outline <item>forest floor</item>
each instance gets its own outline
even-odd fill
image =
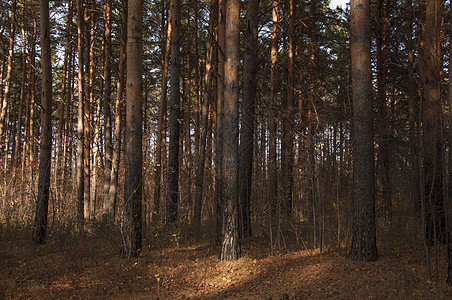
[[[380,258],[374,263],[354,262],[345,257],[345,248],[340,252],[332,249],[321,253],[317,250],[303,250],[295,246],[283,253],[269,254],[270,249],[262,240],[256,238],[245,241],[242,250],[242,258],[233,262],[223,262],[218,259],[218,248],[211,243],[178,245],[157,249],[146,241],[141,257],[133,259],[121,259],[119,255],[118,236],[98,235],[94,234],[81,239],[63,233],[51,233],[45,245],[36,246],[31,243],[29,231],[2,231],[0,235],[0,299],[51,299],[55,298],[94,299],[292,299],[405,299],[409,298],[452,299],[452,289],[445,284],[447,265],[445,250],[441,249],[438,256],[439,279],[428,279],[424,259],[412,250],[379,245]]]

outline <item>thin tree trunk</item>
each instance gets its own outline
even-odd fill
[[[76,156],[77,154],[76,163],[76,177],[77,215],[79,231],[83,232],[84,228],[84,146],[84,90],[83,85],[84,73],[83,69],[84,63],[84,52],[83,34],[84,30],[83,21],[83,0],[77,0],[78,42],[78,103],[77,126],[77,143]]]
[[[104,78],[105,83],[104,88],[103,110],[104,118],[105,156],[103,189],[104,191],[104,200],[108,197],[110,188],[113,150],[112,145],[112,131],[110,103],[111,103],[111,26],[112,28],[111,19],[111,0],[106,0],[105,3],[105,49],[104,53],[105,57]]]
[[[269,159],[268,164],[269,186],[269,203],[273,214],[275,215],[278,201],[278,191],[277,187],[278,183],[277,176],[277,117],[278,106],[277,91],[278,53],[278,43],[279,9],[279,0],[273,0],[272,9],[272,15],[273,25],[271,40],[271,67],[270,90],[269,121]]]
[[[250,203],[252,185],[254,144],[255,108],[255,100],[257,96],[257,78],[256,80],[257,66],[258,32],[258,26],[259,20],[258,16],[259,8],[259,0],[249,0],[247,10],[245,40],[243,92],[242,109],[242,121],[240,131],[239,166],[239,192],[240,214],[240,222],[241,226],[240,231],[242,237],[247,237],[251,236]]]
[[[14,53],[15,31],[15,14],[17,1],[13,0],[11,7],[10,27],[9,40],[8,60],[7,65],[6,75],[5,82],[5,87],[2,102],[0,113],[0,143],[4,137],[7,133],[7,124],[6,120],[8,107],[11,88],[12,76],[13,61]],[[5,155],[5,158],[7,158],[7,153],[3,152],[5,151],[4,147],[8,144],[1,143],[0,155]]]
[[[22,132],[22,121],[23,109],[25,101],[26,93],[27,58],[26,47],[25,24],[24,25],[25,15],[25,5],[22,8],[22,22],[21,26],[22,42],[22,77],[20,91],[20,95],[19,106],[16,130],[16,139],[15,146],[12,157],[12,164],[15,168],[20,166],[21,154],[19,149],[21,148]]]
[[[42,93],[41,102],[42,106],[41,119],[41,135],[40,156],[39,169],[38,192],[38,196],[36,208],[36,213],[33,231],[33,242],[40,244],[44,243],[46,234],[48,206],[50,191],[51,148],[52,142],[51,116],[52,114],[52,79],[51,60],[50,37],[49,0],[40,0],[40,32],[42,61]]]
[[[452,155],[449,155],[448,168],[449,179],[448,180],[448,197],[445,208],[446,212],[447,226],[448,233],[447,240],[448,266],[448,272],[447,283],[450,287],[452,284]],[[449,109],[452,108],[452,55],[449,55],[449,92],[448,103]],[[449,152],[452,148],[452,114],[449,110],[449,128],[448,132]],[[449,41],[452,41],[452,12],[449,12]],[[452,53],[452,42],[449,42],[449,53]]]
[[[167,224],[171,224],[176,222],[178,217],[178,208],[179,188],[178,184],[179,180],[179,154],[180,132],[180,128],[179,124],[180,120],[180,20],[181,3],[180,0],[172,0],[171,6],[172,12],[172,18],[171,55],[170,72],[171,76],[170,83],[170,106],[169,125],[170,135],[169,146],[167,194],[167,217],[166,215]]]
[[[217,60],[218,58],[217,67],[218,72],[217,81],[217,92],[216,115],[216,122],[215,126],[216,131],[215,142],[215,193],[216,215],[216,243],[218,244],[222,242],[223,228],[223,207],[222,196],[223,191],[222,176],[222,168],[223,146],[224,142],[223,135],[223,116],[224,102],[225,80],[225,57],[226,25],[226,0],[219,0],[218,26],[217,39],[218,51]]]
[[[162,42],[162,48],[164,52],[162,56],[162,83],[161,100],[159,110],[158,129],[157,133],[156,150],[154,181],[155,188],[154,189],[154,211],[156,215],[159,215],[160,209],[161,192],[162,182],[162,169],[163,165],[162,154],[164,146],[166,142],[166,132],[167,102],[167,87],[168,67],[171,50],[172,27],[171,7],[168,19],[166,37],[163,33],[164,39]],[[164,30],[163,26],[164,22],[163,17],[165,13],[164,4],[164,0],[162,0],[162,31]]]
[[[142,42],[143,32],[143,0],[131,0],[128,4],[127,48],[127,74],[126,95],[127,99],[126,112],[125,147],[125,171],[124,194],[124,210],[122,224],[122,236],[123,240],[122,257],[136,257],[140,254],[142,247],[142,189],[143,185],[142,178],[142,164],[143,160],[142,149],[142,98],[143,86],[142,77],[143,69],[142,65],[143,55],[143,46]]]
[[[289,51],[288,55],[289,60],[288,73],[288,86],[287,97],[284,103],[284,109],[282,118],[283,132],[283,136],[281,142],[281,149],[282,157],[281,162],[282,176],[282,188],[283,194],[282,201],[283,201],[282,205],[285,213],[290,216],[292,210],[293,194],[293,162],[294,164],[293,137],[294,111],[294,98],[295,76],[294,72],[295,66],[295,7],[296,5],[295,0],[289,0]]]

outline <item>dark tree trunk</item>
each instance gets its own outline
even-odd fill
[[[445,208],[446,212],[447,226],[448,235],[447,240],[448,266],[448,274],[447,283],[450,287],[452,284],[452,155],[449,155],[448,167],[448,171],[449,176],[448,181],[448,197]],[[448,102],[449,108],[452,108],[452,55],[449,54],[449,93]],[[448,134],[449,152],[452,148],[452,112],[449,111],[449,127]],[[449,40],[452,41],[452,13],[449,13]],[[452,54],[452,43],[450,42],[449,45],[450,53]]]
[[[250,203],[253,169],[253,155],[255,116],[255,100],[257,96],[257,81],[256,77],[257,69],[258,29],[258,24],[259,0],[250,0],[248,4],[246,22],[244,65],[244,69],[242,111],[242,120],[240,136],[239,161],[239,193],[240,215],[240,225],[241,223],[240,233],[242,237],[251,237]]]
[[[50,189],[51,150],[52,136],[51,124],[52,106],[52,81],[51,60],[50,37],[49,4],[49,0],[40,0],[40,32],[42,61],[42,94],[41,102],[42,106],[41,119],[41,138],[40,153],[39,170],[38,195],[36,209],[36,213],[33,231],[33,242],[40,244],[45,242],[47,223],[47,218]]]
[[[167,224],[176,223],[178,216],[178,205],[179,189],[178,185],[179,179],[179,154],[180,128],[179,124],[180,120],[180,38],[180,17],[181,5],[180,0],[172,0],[172,35],[171,40],[170,87],[170,104],[169,127],[170,140],[169,141],[168,175],[167,202]]]
[[[222,156],[222,185],[223,187],[221,200],[223,204],[223,222],[222,239],[220,257],[221,260],[237,260],[241,254],[239,235],[238,200],[238,145],[239,131],[238,116],[239,94],[239,73],[240,51],[240,24],[239,20],[240,8],[240,0],[227,0],[226,5],[225,64],[224,68],[225,72],[224,111],[224,117],[223,121],[224,127],[223,134],[224,144]]]
[[[269,123],[269,152],[268,165],[269,187],[269,202],[271,209],[273,215],[276,211],[278,201],[277,158],[277,120],[278,116],[277,91],[278,52],[279,10],[279,0],[273,0],[272,15],[273,25],[271,41],[271,67],[270,90]]]
[[[284,104],[282,120],[283,128],[283,134],[281,142],[281,150],[282,156],[281,160],[282,182],[282,189],[283,193],[282,202],[283,200],[282,207],[287,215],[290,216],[292,210],[293,188],[293,173],[294,153],[293,149],[294,145],[293,142],[294,106],[295,70],[295,11],[295,0],[290,0],[289,15],[290,15],[289,24],[289,48],[288,85],[287,96]]]
[[[217,66],[218,77],[217,78],[217,92],[216,115],[216,121],[215,128],[216,132],[215,139],[215,191],[216,217],[216,243],[220,244],[222,240],[223,230],[223,210],[222,193],[223,189],[222,180],[222,167],[223,145],[223,111],[224,105],[225,77],[225,44],[226,36],[225,38],[226,26],[226,0],[219,0],[217,44],[218,45]]]
[[[349,257],[354,260],[361,261],[374,261],[378,258],[376,241],[374,178],[374,150],[372,125],[373,117],[372,89],[370,55],[370,39],[369,0],[351,0],[351,42],[352,76],[353,116],[353,130],[354,170],[354,202],[352,241]]]
[[[123,240],[122,257],[136,257],[140,254],[142,247],[142,189],[143,185],[142,166],[143,157],[142,152],[142,93],[143,89],[142,70],[143,48],[142,40],[143,34],[143,0],[131,0],[128,4],[127,48],[127,64],[126,117],[125,140],[125,170],[124,193],[124,210],[122,224],[122,236]]]

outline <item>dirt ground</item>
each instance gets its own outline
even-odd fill
[[[380,259],[373,263],[353,262],[336,250],[329,250],[324,252],[296,249],[270,255],[268,247],[256,238],[245,241],[242,250],[242,258],[233,262],[223,262],[218,259],[218,249],[211,243],[167,247],[157,250],[146,240],[142,255],[135,259],[123,259],[119,257],[118,237],[100,237],[70,238],[61,233],[59,237],[49,237],[47,244],[40,246],[33,245],[26,233],[11,233],[0,236],[0,299],[205,299],[413,299],[417,298],[440,299],[452,299],[452,290],[445,284],[447,265],[444,248],[438,252],[439,279],[435,279],[435,265],[432,261],[434,279],[428,280],[425,264],[425,259],[409,249],[379,247]]]

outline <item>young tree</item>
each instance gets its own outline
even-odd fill
[[[180,18],[181,4],[180,0],[172,0],[171,6],[172,26],[171,46],[170,81],[170,104],[169,127],[170,134],[169,147],[168,170],[167,207],[167,224],[175,223],[177,221],[179,189],[178,190],[179,178],[179,151],[180,129],[179,122],[181,122],[180,117],[180,33]]]
[[[40,244],[45,243],[45,239],[47,224],[47,218],[50,189],[51,150],[52,140],[51,118],[52,112],[52,79],[51,60],[50,37],[49,2],[49,0],[40,0],[40,30],[42,61],[42,89],[41,102],[42,106],[41,119],[41,133],[40,156],[39,167],[38,196],[36,206],[36,212],[33,230],[33,242]]]
[[[240,231],[242,237],[247,237],[251,236],[250,202],[252,182],[253,160],[254,149],[253,149],[255,118],[255,100],[257,96],[257,80],[256,76],[257,70],[258,29],[258,24],[259,0],[250,0],[248,3],[246,21],[245,43],[243,81],[242,119],[240,131],[239,166],[239,188],[240,222],[241,226]]]
[[[239,234],[238,201],[238,148],[239,128],[238,124],[239,84],[240,42],[240,0],[226,0],[226,32],[225,36],[226,40],[224,73],[225,77],[223,133],[224,144],[222,156],[222,186],[221,199],[223,206],[223,226],[220,259],[229,261],[239,259],[241,254]]]
[[[142,167],[142,162],[143,158],[142,153],[142,100],[143,86],[142,73],[143,45],[142,41],[143,33],[143,0],[131,0],[128,2],[127,63],[126,118],[125,141],[125,170],[124,193],[124,208],[122,224],[122,237],[123,241],[122,254],[123,257],[136,257],[140,254],[142,247]]]
[[[375,215],[374,176],[374,151],[372,126],[373,118],[372,88],[370,56],[370,22],[369,17],[370,9],[369,0],[352,0],[350,9],[351,17],[351,41],[352,75],[353,121],[354,178],[353,182],[354,186],[352,246],[349,255],[350,259],[361,261],[373,261],[377,259]]]

